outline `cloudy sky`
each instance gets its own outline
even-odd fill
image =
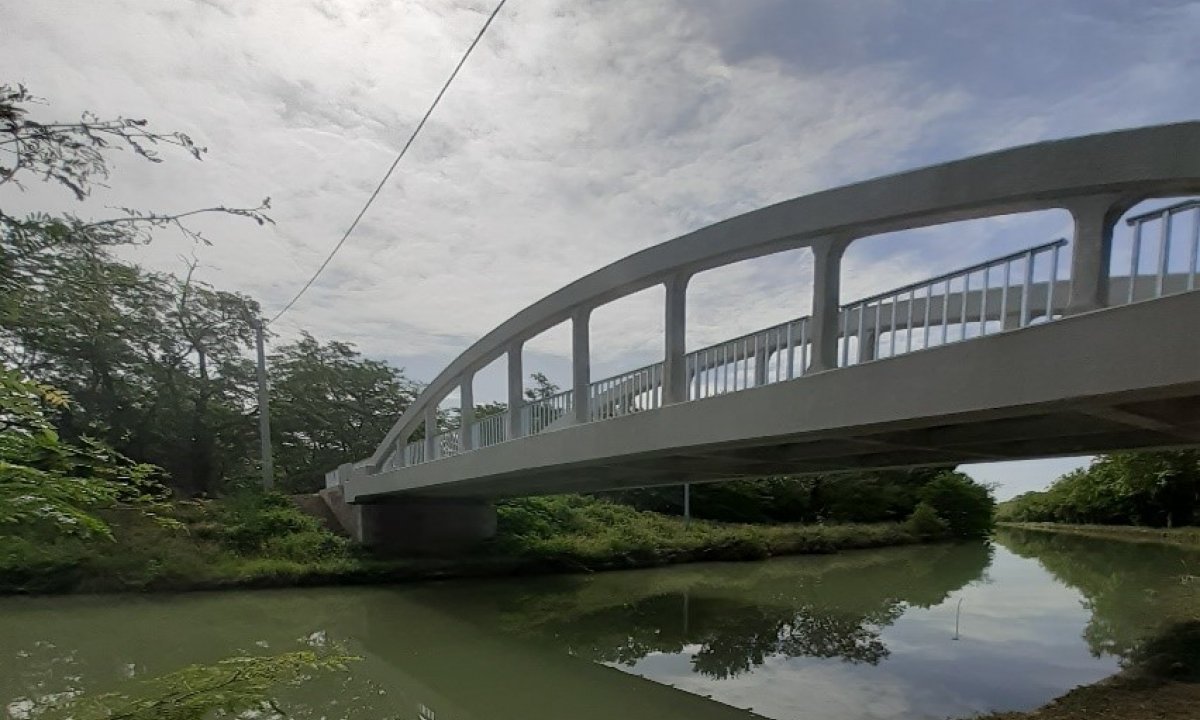
[[[361,226],[310,292],[273,327],[280,343],[305,328],[319,337],[352,340],[366,353],[401,364],[415,379],[429,379],[470,342],[528,304],[582,275],[632,252],[737,213],[839,184],[1025,142],[1200,117],[1200,2],[1168,0],[511,0]],[[141,263],[170,271],[195,254],[209,283],[259,297],[268,316],[283,306],[326,255],[383,173],[492,6],[473,0],[40,0],[9,5],[0,21],[6,80],[23,82],[48,101],[41,117],[71,117],[81,111],[150,118],[158,128],[183,130],[211,150],[201,164],[180,156],[158,166],[119,157],[111,185],[80,207],[64,194],[33,188],[17,201],[26,207],[103,214],[105,206],[128,205],[170,211],[217,204],[252,205],[270,195],[277,226],[265,229],[223,218],[204,223],[212,248],[167,235],[133,255]],[[1064,214],[1044,213],[862,240],[848,254],[843,301],[1056,237],[1070,231]],[[704,273],[690,286],[688,345],[697,347],[808,312],[811,259],[799,251]],[[599,310],[593,328],[594,369],[598,376],[655,360],[661,353],[661,290],[649,290]],[[1001,497],[1044,484],[1078,460],[973,467],[976,476],[1001,483]],[[534,341],[524,363],[565,384],[569,335],[561,328]],[[502,360],[477,379],[477,397],[501,397]]]

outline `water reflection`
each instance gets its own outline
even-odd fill
[[[1090,615],[1083,636],[1094,655],[1111,655],[1127,660],[1143,642],[1179,618],[1180,610],[1195,608],[1200,602],[1200,581],[1190,580],[1200,573],[1200,552],[1187,548],[1148,543],[1119,542],[1082,536],[1010,529],[1003,531],[998,538],[1009,550],[1023,557],[1035,560],[1062,583],[1078,591]]]
[[[131,677],[148,677],[237,654],[261,654],[336,643],[362,658],[347,675],[326,677],[285,693],[281,704],[293,717],[477,719],[748,718],[747,706],[767,717],[879,719],[956,717],[984,711],[1035,707],[1077,684],[1100,679],[1131,651],[1175,602],[1195,600],[1178,576],[1200,573],[1195,553],[1070,537],[1006,533],[999,549],[980,544],[904,548],[741,564],[701,565],[624,573],[454,582],[392,588],[352,588],[143,597],[0,599],[0,701],[15,717],[29,708],[23,703],[63,692],[103,692]],[[955,606],[964,599],[962,640],[953,640]]]
[[[681,653],[690,647],[692,670],[710,678],[724,679],[743,675],[772,657],[838,658],[847,662],[877,664],[890,653],[880,636],[881,629],[893,623],[909,607],[929,607],[943,601],[950,593],[983,576],[992,556],[990,546],[979,543],[900,549],[882,555],[870,553],[844,555],[837,558],[801,558],[772,563],[723,567],[717,578],[704,571],[682,568],[659,572],[653,579],[639,574],[618,574],[565,583],[554,592],[543,587],[535,597],[521,592],[494,597],[502,627],[509,633],[558,645],[572,654],[596,661],[630,666],[653,653]]]

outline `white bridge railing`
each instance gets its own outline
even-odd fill
[[[437,376],[390,430],[371,457],[359,463],[353,472],[365,476],[392,468],[420,464],[575,425],[595,423],[672,404],[699,401],[863,363],[867,363],[1129,303],[1200,289],[1200,200],[1188,200],[1127,218],[1130,231],[1117,238],[1113,229],[1122,214],[1144,200],[1200,194],[1199,122],[1137,129],[1026,146],[873,180],[798,198],[708,226],[630,256],[582,278],[526,308],[472,345]],[[1054,241],[839,306],[842,255],[857,239],[956,221],[1048,209],[1067,210],[1074,226],[1072,241]],[[684,347],[688,282],[697,272],[807,246],[815,257],[812,314],[688,353]],[[665,288],[666,326],[663,361],[599,381],[590,377],[589,323],[593,310],[608,303],[654,285]],[[523,391],[522,348],[529,339],[565,321],[572,331],[572,381],[567,391],[529,401]],[[508,409],[479,418],[472,398],[474,373],[506,354],[508,361]],[[461,427],[446,428],[437,406],[458,387],[462,400]]]
[[[1068,241],[1060,239],[849,303],[839,308],[838,367],[845,367],[1061,318],[1070,287],[1061,255]],[[692,401],[803,377],[811,368],[811,317],[804,316],[686,354],[687,400]],[[1125,262],[1128,275],[1113,273],[1114,305],[1154,298],[1173,292],[1196,289],[1200,275],[1200,200],[1191,200],[1128,219],[1133,231],[1128,252],[1113,253],[1113,266]],[[661,407],[664,402],[664,362],[658,363],[590,383],[589,423]],[[522,437],[573,425],[572,390],[524,403],[519,409]],[[477,420],[472,426],[473,448],[488,447],[509,440],[509,409]],[[459,427],[437,434],[437,458],[464,453]],[[407,444],[400,456],[404,466],[427,463],[424,438]]]

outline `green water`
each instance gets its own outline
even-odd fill
[[[309,589],[158,596],[0,599],[0,704],[11,718],[27,717],[40,701],[60,693],[110,691],[132,678],[148,677],[235,654],[261,654],[336,643],[361,658],[348,674],[325,676],[280,694],[291,718],[411,718],[415,720],[597,718],[740,718],[871,719],[964,717],[983,711],[1033,708],[1077,685],[1112,675],[1138,643],[1156,631],[1162,604],[1176,598],[1182,575],[1200,575],[1200,554],[1166,546],[1003,532],[995,543],[889,549],[741,564],[698,565],[623,573],[450,582],[394,587]]]

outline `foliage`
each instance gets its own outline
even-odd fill
[[[96,514],[96,510],[122,503],[140,503],[152,498],[158,488],[153,479],[157,469],[149,465],[133,463],[101,443],[85,437],[78,445],[63,442],[52,427],[46,408],[68,407],[68,399],[58,390],[23,379],[13,371],[0,370],[0,538],[20,535],[39,538],[56,535],[95,536],[111,537],[107,524]]]
[[[826,522],[851,523],[902,522],[912,514],[919,501],[922,488],[942,473],[941,469],[918,468],[909,470],[888,470],[796,477],[781,476],[693,485],[691,489],[691,510],[695,517],[728,522]],[[670,514],[682,514],[682,490],[678,485],[605,493],[601,495],[641,509]]]
[[[965,474],[952,471],[942,471],[920,490],[921,501],[929,505],[946,524],[950,533],[955,536],[966,537],[985,535],[994,528],[995,502],[990,488],[976,482]]]
[[[1050,522],[1146,525],[1160,527],[1195,524],[1200,518],[1200,450],[1117,453],[1100,457],[1087,468],[1071,472],[1058,479],[1046,491],[1025,493],[1002,505],[999,510],[1001,520],[1013,522]]]
[[[54,422],[65,440],[80,443],[85,436],[97,436],[125,455],[165,467],[180,490],[189,494],[214,491],[218,477],[238,463],[252,437],[248,391],[250,377],[244,356],[250,337],[249,321],[258,315],[257,304],[243,296],[221,292],[193,280],[194,263],[182,280],[117,261],[111,254],[114,247],[147,242],[157,230],[173,229],[198,242],[208,241],[188,223],[194,216],[212,213],[245,217],[261,225],[268,223],[269,200],[253,208],[210,207],[173,214],[118,207],[116,217],[95,219],[35,212],[19,218],[0,211],[0,358],[5,368],[61,389],[75,400]],[[145,120],[120,118],[106,120],[86,113],[76,122],[43,122],[32,117],[30,107],[40,101],[22,87],[0,86],[0,187],[21,188],[22,177],[64,186],[79,201],[89,194],[93,185],[109,178],[108,153],[124,147],[146,161],[161,162],[156,148],[169,145],[199,160],[205,151],[183,133],[158,133]]]
[[[905,524],[906,529],[919,537],[925,538],[938,537],[945,535],[949,529],[948,523],[940,517],[932,505],[926,502],[921,502],[916,507]]]
[[[316,519],[300,510],[284,495],[243,492],[218,505],[215,537],[224,548],[239,554],[284,559],[302,562],[314,562],[345,555],[349,542],[323,528]]]
[[[0,593],[89,592],[198,588],[240,585],[289,585],[324,578],[348,578],[378,574],[375,561],[352,548],[348,540],[329,531],[282,496],[242,493],[221,501],[177,501],[158,510],[172,523],[133,510],[120,508],[98,512],[112,533],[113,542],[98,543],[67,536],[45,537],[34,541],[22,536],[0,544]]]
[[[10,166],[0,165],[0,185],[10,182],[19,183],[17,176],[24,172],[67,187],[79,200],[85,197],[96,178],[103,180],[109,176],[104,152],[116,143],[126,147],[147,160],[162,162],[152,147],[161,143],[179,146],[198,160],[207,149],[195,145],[191,138],[180,132],[165,134],[151,131],[146,120],[120,117],[105,121],[86,111],[78,122],[62,123],[42,123],[30,118],[27,105],[40,102],[25,86],[0,85],[0,149]]]
[[[299,340],[280,347],[270,358],[270,367],[275,378],[272,389],[272,429],[275,438],[276,462],[284,476],[285,487],[293,491],[313,491],[323,486],[323,472],[339,465],[370,455],[379,441],[419,394],[420,388],[404,376],[403,371],[383,362],[364,358],[348,343],[336,342],[320,343],[305,332]]]
[[[236,656],[208,665],[193,665],[159,677],[133,682],[128,690],[52,700],[48,706],[34,709],[32,716],[40,718],[71,718],[75,720],[205,720],[215,717],[283,718],[288,716],[272,695],[279,687],[300,685],[319,673],[347,671],[347,665],[358,658],[339,653],[302,650],[270,656]]]
[[[840,549],[908,544],[919,540],[898,524],[788,525],[739,525],[700,521],[685,523],[681,519],[636,509],[610,500],[573,495],[563,495],[507,501],[498,505],[498,534],[492,545],[495,553],[562,563],[577,568],[636,567],[690,560],[731,560],[760,559],[776,555],[833,552]]]

